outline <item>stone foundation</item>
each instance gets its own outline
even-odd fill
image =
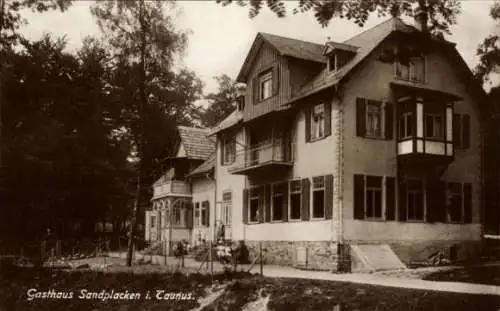
[[[337,271],[338,267],[338,243],[327,241],[245,241],[250,253],[250,261],[254,261],[255,258],[259,256],[260,242],[262,246],[262,255],[264,264],[280,265],[285,266],[291,266],[299,268],[314,270]]]

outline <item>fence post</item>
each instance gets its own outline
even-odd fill
[[[213,278],[213,248],[212,250],[213,246],[212,241],[210,241],[209,244],[209,250],[210,254],[209,252],[210,264],[210,269],[211,275]]]
[[[262,242],[259,242],[259,254],[260,270],[260,275],[263,276],[263,263],[262,256],[263,258],[262,253]]]

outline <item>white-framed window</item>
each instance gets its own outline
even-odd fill
[[[382,103],[377,101],[368,100],[366,106],[366,111],[365,109],[366,117],[365,115],[366,121],[366,137],[382,137]]]
[[[337,57],[336,53],[332,53],[332,54],[328,59],[328,68],[330,72],[334,72],[338,70],[338,66]]]
[[[425,137],[428,138],[433,139],[437,139],[441,140],[444,139],[444,117],[442,114],[430,113],[426,113],[425,116]]]
[[[398,134],[400,139],[410,138],[414,135],[413,130],[413,114],[414,113],[406,111],[408,112],[404,112],[399,115],[398,128]]]
[[[260,209],[259,188],[250,188],[248,192],[248,206],[249,218],[248,218],[250,223],[256,223],[260,221],[261,217],[259,209]]]
[[[283,220],[283,206],[288,203],[287,202],[287,198],[285,196],[285,192],[287,185],[286,183],[283,183],[279,184],[273,184],[272,187],[272,199],[271,220],[274,221],[279,221]]]
[[[462,193],[462,185],[459,183],[447,183],[447,221],[451,223],[460,223],[464,221],[464,207]]]
[[[301,218],[302,196],[302,187],[301,180],[291,180],[289,183],[289,219],[292,220],[300,220]]]
[[[325,176],[312,177],[312,218],[317,219],[324,218],[325,216]]]
[[[272,70],[270,70],[263,73],[259,76],[259,100],[261,101],[266,99],[272,96],[273,94],[273,81]]]
[[[231,220],[232,200],[232,192],[230,191],[224,191],[222,195],[223,200],[222,205],[222,220],[223,224],[227,226],[231,224]]]
[[[410,57],[407,62],[403,62],[397,61],[395,63],[395,74],[396,78],[403,80],[419,83],[426,83],[427,59],[425,55],[421,55],[423,56],[418,56]]]
[[[193,223],[195,227],[201,226],[200,211],[200,203],[198,202],[197,201],[194,205],[194,218]]]
[[[232,135],[228,135],[230,136],[225,135],[222,140],[222,149],[223,165],[229,165],[235,162],[236,154],[236,144],[235,137]]]
[[[311,139],[318,139],[324,137],[325,133],[325,106],[322,102],[322,104],[318,104],[313,107],[313,110],[311,116]]]
[[[383,195],[382,197],[383,189],[383,178],[379,176],[366,176],[365,201],[365,219],[383,219]]]
[[[406,201],[407,211],[407,220],[412,221],[425,221],[425,200],[423,182],[420,180],[408,180],[407,185]]]
[[[208,227],[209,225],[209,216],[208,218],[209,212],[209,201],[203,201],[201,204],[201,212],[200,210],[201,218],[201,226],[203,226]]]

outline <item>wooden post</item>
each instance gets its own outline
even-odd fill
[[[167,241],[165,240],[163,244],[162,242],[163,247],[164,261],[165,267],[167,264]]]
[[[263,259],[262,252],[262,242],[259,242],[259,254],[260,270],[260,275],[263,276],[263,262],[262,257]]]
[[[213,252],[212,248],[213,246],[212,241],[209,241],[209,252],[210,268],[210,272],[212,281],[213,283]]]

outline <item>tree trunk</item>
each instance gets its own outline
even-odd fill
[[[146,27],[144,19],[144,1],[140,1],[140,9],[141,39],[141,50],[140,69],[139,90],[140,100],[138,112],[139,116],[140,127],[137,155],[139,162],[135,199],[134,202],[134,208],[129,230],[128,239],[127,258],[126,262],[127,266],[131,266],[132,262],[137,223],[137,220],[142,210],[141,206],[142,202],[142,197],[145,168],[144,153],[145,155],[145,135],[144,130],[145,114],[147,103],[147,99],[145,90],[146,76],[145,60],[146,54]]]

